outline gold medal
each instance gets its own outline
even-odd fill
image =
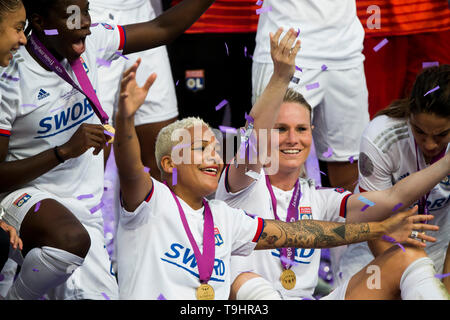
[[[196,292],[196,296],[197,300],[214,300],[215,295],[214,290],[209,284],[202,284],[197,288]]]
[[[104,129],[109,132],[112,133],[111,139],[107,142],[109,143],[113,143],[114,142],[114,138],[115,130],[111,125],[107,124],[103,125]]]
[[[280,277],[280,281],[282,285],[286,290],[290,290],[294,288],[296,284],[296,277],[295,273],[291,270],[289,269],[287,269],[283,271]]]

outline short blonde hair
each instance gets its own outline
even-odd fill
[[[171,155],[173,147],[177,145],[179,141],[173,141],[172,137],[175,131],[182,129],[188,129],[195,126],[205,126],[210,127],[204,120],[198,117],[189,117],[176,121],[168,125],[159,131],[155,145],[155,154],[157,165],[162,175],[163,174],[163,170],[161,165],[161,161],[164,156]]]

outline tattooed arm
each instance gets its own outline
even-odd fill
[[[415,215],[417,206],[407,211],[402,212],[381,222],[355,223],[342,223],[314,220],[303,220],[290,223],[273,220],[265,220],[263,230],[255,248],[256,250],[288,247],[307,248],[327,248],[382,238],[381,237],[385,234],[395,233],[395,239],[399,242],[405,242],[419,246],[426,246],[422,242],[408,238],[412,230],[422,227],[425,224],[416,223],[424,219],[427,219],[427,215]],[[429,226],[436,230],[437,226]]]

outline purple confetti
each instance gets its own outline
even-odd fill
[[[237,134],[237,129],[232,127],[224,126],[219,126],[219,130],[225,133],[228,133]]]
[[[319,173],[325,176],[327,175],[323,172],[319,170]]]
[[[96,61],[99,66],[101,66],[110,67],[111,65],[111,61],[105,60],[101,58],[98,58],[98,56]]]
[[[129,60],[129,58],[123,55],[120,51],[116,51],[115,54],[119,56],[125,58],[123,59]]]
[[[38,202],[35,207],[34,213],[35,211],[36,213],[39,209],[41,205],[41,202]]]
[[[91,214],[95,213],[96,212],[102,208],[105,204],[104,205],[103,201],[101,201],[100,204],[99,204],[96,206],[90,209]]]
[[[149,173],[150,172],[150,168],[146,167],[144,167],[144,172]]]
[[[65,105],[62,106],[57,108],[50,111],[51,113],[59,110],[65,107]]]
[[[384,46],[388,43],[388,40],[385,38],[372,49],[376,52],[377,52]]]
[[[91,27],[95,27],[98,26],[99,23],[95,23],[91,24]]]
[[[229,49],[227,44],[225,41],[225,46],[227,54],[228,57],[229,55]]]
[[[57,29],[51,29],[47,30],[44,30],[45,35],[50,36],[54,35],[58,35],[59,34]]]
[[[324,65],[321,66],[321,70],[324,71],[326,71],[328,67],[324,64]]]
[[[92,198],[95,196],[92,194],[87,194],[85,195],[81,195],[76,198],[79,200],[86,199],[90,198]]]
[[[309,90],[316,89],[314,88],[319,88],[319,83],[317,82],[315,83],[306,85],[306,89]]]
[[[254,123],[254,118],[246,113],[245,114],[245,119],[250,123]]]
[[[0,274],[0,282],[4,280],[5,278],[6,277],[2,274]]]
[[[322,154],[325,158],[329,158],[331,157],[333,153],[333,149],[329,147],[327,151]]]
[[[222,108],[229,103],[225,98],[224,100],[219,103],[215,108],[216,111],[220,110]]]
[[[428,91],[424,96],[425,96],[439,89],[440,89],[439,85],[434,88]]]
[[[180,80],[177,80],[177,81],[175,86],[178,86]]]
[[[352,156],[350,158],[349,156],[349,161],[352,165],[354,161],[354,157]]]
[[[366,209],[370,207],[367,203],[364,207],[363,205],[363,208],[359,211],[363,211],[362,212],[366,210]]]
[[[280,260],[289,266],[294,266],[298,264],[297,262],[293,261],[288,258],[284,256],[280,256]]]
[[[264,3],[263,2],[262,0],[258,0],[256,3],[256,5],[260,6]]]
[[[101,293],[106,300],[111,300],[107,294],[103,292]]]
[[[177,168],[175,168],[173,169],[172,178],[172,186],[173,186],[177,184]]]
[[[295,68],[297,70],[301,72],[302,72],[302,69],[296,65]]]
[[[383,235],[382,238],[382,240],[384,240],[395,244],[399,246],[403,251],[404,252],[405,252],[405,248],[393,238],[389,236],[385,235]]]
[[[435,277],[439,279],[442,279],[450,276],[450,273],[445,273],[447,274],[435,274]]]
[[[104,130],[104,134],[109,136],[114,137],[115,136],[114,133],[110,132],[106,130]]]
[[[297,33],[296,37],[298,37],[300,33],[300,29],[299,27]]]
[[[16,82],[20,80],[19,78],[16,78],[10,75],[7,75],[5,72],[4,74],[3,72],[2,77],[8,80],[14,81]]]
[[[394,212],[398,210],[399,208],[403,206],[403,203],[400,203],[398,204],[394,207],[392,211]]]
[[[35,268],[33,268],[32,271],[35,272],[39,272],[39,270]]]
[[[37,105],[31,104],[22,104],[21,107],[39,107]]]
[[[438,61],[434,61],[432,62],[423,62],[422,64],[422,68],[427,68],[435,66],[439,66],[439,62]]]
[[[165,295],[161,294],[157,297],[157,300],[168,300],[163,296]]]
[[[247,52],[248,50],[246,46],[244,46],[244,56],[247,57]]]
[[[256,9],[256,14],[259,15],[263,13],[269,12],[272,11],[272,7],[270,6],[266,6],[268,7],[264,7],[262,8]]]

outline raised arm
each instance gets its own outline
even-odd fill
[[[428,192],[445,177],[450,174],[450,153],[447,153],[444,157],[432,165],[409,176],[403,179],[390,188],[385,190],[377,191],[371,191],[360,194],[355,194],[349,197],[347,204],[347,213],[346,218],[347,222],[354,222],[377,221],[383,220],[393,214],[393,209],[398,205],[397,210],[401,210],[407,208],[422,196]],[[366,203],[357,199],[361,196],[369,200],[375,205],[369,207],[361,212]]]
[[[250,115],[254,120],[254,127],[253,131],[256,135],[257,140],[260,140],[262,133],[258,130],[266,128],[267,138],[263,141],[268,141],[270,135],[270,131],[273,127],[277,118],[283,99],[289,84],[295,71],[295,59],[300,48],[300,42],[297,38],[297,32],[291,28],[280,42],[279,40],[283,29],[279,28],[275,35],[270,34],[270,38],[271,54],[274,65],[274,71],[267,86],[250,111]],[[228,185],[231,192],[237,192],[247,187],[252,183],[253,179],[245,174],[247,169],[259,173],[263,165],[262,157],[258,154],[256,163],[252,164],[247,157],[245,161],[248,165],[240,165],[236,168],[235,166],[231,165],[228,172]],[[240,157],[240,150],[235,157]],[[247,121],[246,127],[249,126]]]
[[[417,210],[417,206],[413,208],[380,222],[354,223],[342,223],[313,220],[302,220],[290,223],[276,220],[265,220],[263,231],[257,243],[256,249],[269,249],[286,247],[307,248],[327,248],[371,240],[378,239],[387,234],[395,234],[395,239],[399,242],[406,242],[421,247],[425,247],[425,243],[409,238],[412,230],[417,230],[425,226],[420,220],[425,220],[430,218],[424,215],[414,215]],[[430,229],[437,230],[438,226],[428,226]]]
[[[136,112],[143,103],[151,86],[156,78],[155,72],[148,78],[145,84],[142,88],[138,87],[136,81],[136,72],[142,59],[138,59],[136,63],[129,69],[124,74],[121,84],[121,91],[119,101],[119,106],[115,121],[116,131],[115,135],[114,148],[115,159],[117,164],[123,203],[126,210],[133,211],[140,205],[153,186],[150,174],[145,172],[143,164],[141,160],[140,147],[134,124],[134,117]]]
[[[187,29],[207,10],[214,0],[185,0],[164,12],[156,18],[147,22],[129,25],[124,26],[127,38],[123,53],[126,54],[142,51],[170,43]]]

